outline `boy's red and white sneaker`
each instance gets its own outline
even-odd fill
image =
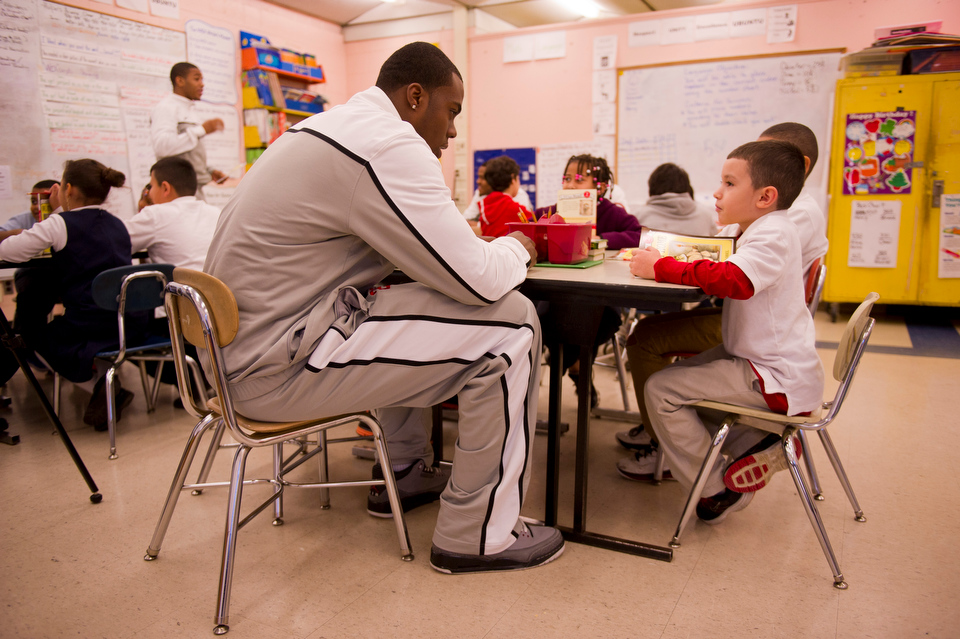
[[[733,462],[726,470],[723,477],[724,484],[729,490],[740,493],[754,492],[763,488],[768,484],[772,475],[787,468],[788,464],[782,448],[780,435],[769,435],[740,458]],[[795,436],[794,441],[797,452],[797,458],[801,457],[802,449],[799,438]]]

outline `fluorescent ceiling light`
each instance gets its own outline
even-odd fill
[[[590,0],[560,0],[561,4],[565,6],[566,8],[587,18],[595,18],[599,16],[600,11],[600,7]]]

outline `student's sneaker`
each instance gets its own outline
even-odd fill
[[[564,541],[559,531],[549,526],[528,524],[521,522],[523,529],[521,533],[512,533],[517,537],[515,542],[505,550],[491,555],[475,555],[455,553],[442,549],[435,545],[432,546],[430,561],[431,567],[440,572],[450,574],[516,570],[520,570],[543,565],[552,561],[560,556],[564,549]]]
[[[403,471],[395,472],[395,477],[404,513],[417,507],[437,500],[445,488],[450,476],[449,470],[425,465],[424,460],[419,460]],[[370,487],[367,502],[367,510],[370,515],[383,518],[392,518],[393,516],[385,484]],[[378,462],[372,467],[372,479],[383,479],[383,470]]]
[[[696,513],[699,519],[705,523],[711,525],[719,524],[731,513],[745,508],[752,500],[754,492],[740,493],[726,489],[722,493],[709,497],[701,498],[696,507]]]
[[[357,424],[356,431],[357,435],[361,437],[373,437],[373,432],[363,423]]]
[[[90,401],[84,415],[83,420],[86,424],[94,426],[95,431],[103,432],[108,430],[107,403],[105,377],[102,377],[96,384]],[[119,422],[122,416],[122,412],[133,400],[134,394],[122,388],[119,379],[115,379],[115,395],[116,421]]]
[[[635,450],[640,451],[652,449],[654,445],[651,437],[645,429],[643,423],[626,431],[621,431],[616,433],[616,438],[620,445],[629,450]]]
[[[648,482],[655,482],[654,478],[657,460],[658,447],[654,447],[648,451],[636,451],[632,454],[619,460],[617,464],[617,470],[624,477],[633,481]],[[675,480],[671,472],[664,463],[662,480]]]
[[[729,490],[740,493],[747,493],[754,492],[763,488],[768,484],[773,474],[786,469],[788,464],[781,445],[781,436],[771,433],[748,451],[741,457],[728,466],[724,473],[723,480],[725,485]],[[800,439],[795,436],[794,441],[798,458],[802,453]]]

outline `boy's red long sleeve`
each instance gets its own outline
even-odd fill
[[[755,292],[753,285],[741,269],[731,262],[716,262],[709,260],[698,260],[691,263],[682,263],[671,257],[660,258],[654,265],[655,281],[662,282],[698,286],[706,293],[717,297],[743,300],[751,298]]]

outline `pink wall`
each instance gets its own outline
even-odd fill
[[[943,33],[960,33],[960,4],[955,0],[823,0],[795,1],[798,6],[798,32],[794,42],[768,45],[764,36],[673,45],[630,48],[628,44],[628,25],[632,22],[781,5],[785,2],[738,3],[725,6],[649,13],[607,20],[556,25],[500,34],[474,36],[469,43],[470,67],[470,150],[588,141],[592,139],[592,63],[593,37],[605,35],[618,35],[617,67],[627,67],[739,56],[752,56],[810,50],[844,48],[851,52],[865,48],[873,42],[873,28],[925,20],[943,20]],[[561,59],[503,64],[503,38],[516,35],[565,29],[567,40],[566,57]]]

